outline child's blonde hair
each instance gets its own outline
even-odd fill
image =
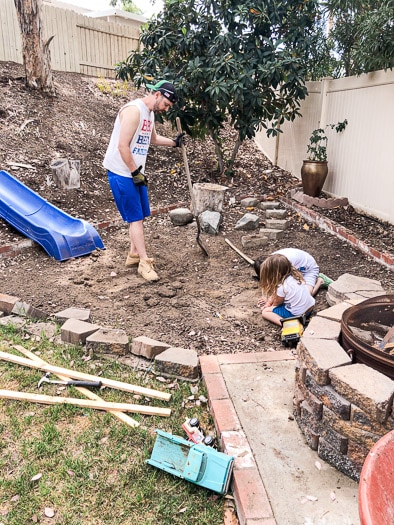
[[[301,285],[304,281],[304,280],[301,272],[292,266],[289,260],[283,254],[273,254],[264,259],[266,260],[260,264],[260,278],[259,285],[262,289],[264,295],[268,298],[276,294],[278,286],[282,284],[289,275],[293,276]]]

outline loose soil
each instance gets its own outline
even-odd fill
[[[49,257],[39,245],[25,249],[17,256],[0,258],[1,292],[13,295],[51,315],[70,306],[90,309],[92,321],[106,327],[123,328],[130,337],[144,335],[174,346],[194,349],[200,354],[281,350],[280,329],[262,321],[257,302],[259,292],[252,268],[224,242],[226,236],[242,250],[241,237],[247,233],[234,229],[237,222],[247,211],[239,205],[243,197],[256,197],[261,200],[277,200],[299,185],[299,179],[271,164],[251,140],[241,146],[233,178],[224,180],[217,177],[214,149],[210,140],[187,140],[187,151],[193,182],[217,182],[227,186],[222,225],[218,235],[201,234],[210,255],[207,259],[196,243],[196,223],[181,227],[172,226],[168,212],[170,206],[189,206],[190,198],[180,149],[151,147],[146,170],[150,181],[149,190],[152,210],[162,210],[144,223],[149,254],[154,257],[160,281],[151,285],[138,276],[136,269],[126,269],[124,264],[128,246],[127,226],[121,223],[110,192],[102,162],[118,109],[128,100],[141,95],[130,87],[124,88],[119,83],[68,73],[54,73],[58,97],[51,99],[25,89],[22,66],[0,61],[0,169],[5,169],[50,202],[71,215],[87,220],[97,227],[104,222],[117,221],[119,226],[98,230],[107,249],[61,263]],[[262,253],[269,253],[282,247],[297,247],[308,251],[317,259],[322,272],[335,279],[345,272],[378,280],[386,290],[394,290],[394,273],[345,243],[309,224],[292,209],[288,209],[289,227],[280,241],[271,241],[261,250],[247,250],[247,255],[253,259]],[[363,216],[350,206],[330,211],[315,209],[353,230],[358,238],[382,251],[393,252],[394,226]],[[49,166],[52,160],[62,157],[81,160],[81,185],[79,189],[63,190],[55,186]],[[26,238],[0,219],[0,248],[21,242]],[[176,134],[169,123],[157,123],[158,132],[167,136]],[[327,307],[326,292],[322,289],[317,296],[316,311]],[[264,224],[264,212],[256,207],[253,211]],[[227,129],[226,140],[230,149],[234,134]]]

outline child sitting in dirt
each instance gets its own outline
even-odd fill
[[[280,254],[285,256],[290,262],[293,267],[301,272],[306,285],[309,290],[311,295],[315,296],[318,291],[322,286],[326,287],[333,282],[332,280],[323,274],[319,272],[319,267],[315,259],[306,251],[295,248],[283,248],[272,253],[276,254]],[[254,269],[259,279],[260,277],[260,268],[266,256],[259,256],[254,263]]]
[[[263,318],[277,325],[281,326],[281,319],[292,317],[297,317],[310,314],[313,308],[315,301],[306,285],[301,272],[292,266],[288,258],[282,254],[274,253],[266,258],[260,266],[260,280],[259,285],[262,290],[262,296],[258,302]]]

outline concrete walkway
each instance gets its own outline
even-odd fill
[[[292,351],[287,351],[211,356],[200,357],[201,370],[207,387],[211,410],[218,433],[222,438],[222,450],[236,457],[233,475],[233,489],[240,525],[358,525],[358,484],[318,458],[317,454],[308,447],[293,416],[293,400],[295,360]]]
[[[295,379],[295,352],[285,350],[274,352],[248,353],[201,356],[200,363],[202,376],[206,385],[211,411],[222,450],[235,457],[232,487],[240,525],[359,525],[358,504],[358,484],[325,462],[310,448],[293,416],[293,403]],[[340,320],[345,309],[368,298],[385,293],[379,282],[345,273],[330,285],[326,296],[331,307],[317,314],[322,323]]]

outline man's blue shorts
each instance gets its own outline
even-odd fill
[[[280,305],[275,307],[272,311],[276,314],[280,316],[281,318],[285,318],[294,317],[294,315],[282,304]]]
[[[150,210],[147,185],[135,185],[131,177],[120,176],[108,171],[108,179],[115,203],[123,220],[128,223],[142,220],[146,217],[150,216]]]

